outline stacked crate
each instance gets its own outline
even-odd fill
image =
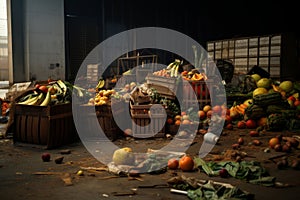
[[[156,106],[151,104],[143,105],[134,105],[132,101],[130,101],[130,109],[132,121],[132,129],[133,137],[141,138],[158,137],[163,137],[165,132],[166,111],[165,110],[162,106]],[[159,129],[157,128],[162,127],[161,130],[157,130],[157,134],[154,130]],[[152,108],[150,107],[153,106]]]

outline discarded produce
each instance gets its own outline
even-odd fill
[[[180,158],[179,163],[179,168],[183,171],[192,171],[194,168],[194,162],[192,157],[188,155],[184,155],[184,156]]]
[[[44,162],[49,162],[51,157],[50,153],[43,153],[41,157]]]
[[[172,158],[168,160],[168,168],[173,170],[178,169],[179,165],[179,163],[178,159],[174,158]]]

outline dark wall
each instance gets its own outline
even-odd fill
[[[82,61],[88,53],[99,43],[109,37],[122,31],[138,27],[151,26],[168,28],[179,31],[189,36],[197,41],[204,47],[206,47],[206,42],[212,40],[225,39],[234,37],[251,36],[290,32],[295,32],[296,38],[299,37],[299,32],[296,32],[296,26],[289,26],[291,21],[298,18],[295,11],[297,7],[291,4],[268,2],[263,3],[252,1],[244,1],[236,3],[209,1],[169,1],[153,0],[149,1],[133,0],[128,1],[122,0],[65,0],[66,48],[67,66],[66,79],[73,79]]]

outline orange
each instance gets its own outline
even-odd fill
[[[182,124],[190,124],[192,122],[190,120],[186,119],[182,121]]]
[[[198,113],[198,115],[200,119],[204,119],[206,117],[206,113],[202,110],[199,110]]]
[[[181,120],[176,120],[175,123],[175,125],[179,125],[178,126],[181,124]]]
[[[273,148],[278,144],[281,142],[280,141],[277,137],[274,137],[270,139],[269,141],[269,145],[272,149]]]
[[[257,121],[257,125],[260,126],[265,126],[267,123],[267,117],[262,117]]]
[[[180,158],[179,163],[179,168],[183,171],[192,171],[194,168],[194,162],[192,157],[188,155],[184,155],[184,156]]]
[[[207,118],[211,118],[213,112],[214,111],[211,110],[207,111],[206,116],[207,114]]]

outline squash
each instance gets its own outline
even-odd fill
[[[265,109],[257,105],[253,104],[251,105],[245,109],[245,118],[248,119],[258,119],[262,117],[266,116],[266,112]]]
[[[264,107],[264,106],[280,104],[283,101],[282,96],[279,92],[276,92],[272,93],[260,94],[253,97],[253,104],[258,105]]]
[[[275,114],[271,114],[268,116],[267,123],[267,129],[270,131],[281,131],[287,128],[288,121],[286,119],[282,114],[276,113]]]

